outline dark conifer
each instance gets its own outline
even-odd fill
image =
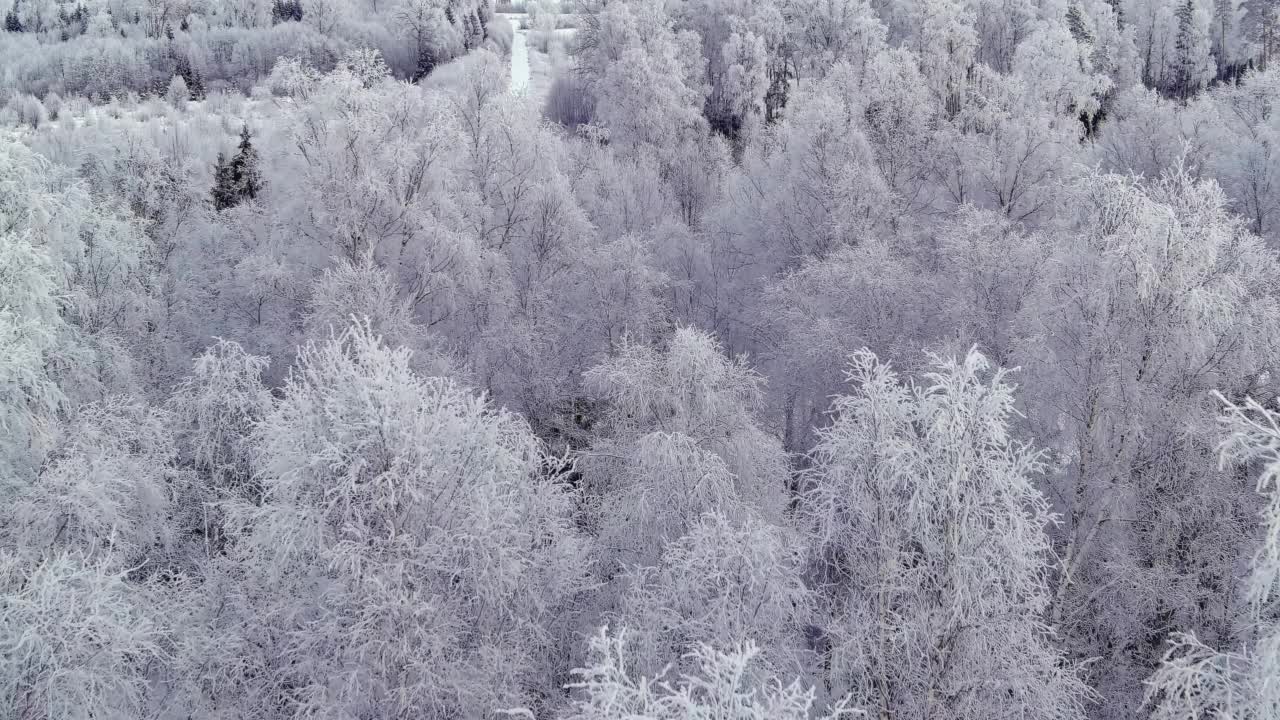
[[[12,8],[8,12],[5,17],[4,29],[9,32],[23,32],[24,29],[17,13],[17,3],[15,2]]]

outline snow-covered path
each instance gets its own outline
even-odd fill
[[[522,16],[513,14],[505,16],[513,23],[514,31],[511,55],[511,73],[510,90],[514,95],[527,90],[530,83],[531,73],[527,40],[528,31],[520,27],[520,20]]]
[[[527,43],[527,30],[517,30],[513,36],[511,78],[510,89],[512,93],[520,93],[528,88],[531,74]]]

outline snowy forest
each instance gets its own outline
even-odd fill
[[[1280,720],[1280,57],[1280,0],[502,0],[0,0],[0,720],[553,720]]]

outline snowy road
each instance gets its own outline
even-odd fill
[[[510,92],[515,93],[520,93],[528,89],[531,74],[527,42],[527,30],[517,29],[513,37],[511,60],[511,71]]]
[[[528,43],[528,30],[521,28],[522,21],[526,16],[522,13],[501,13],[510,22],[514,30],[511,53],[510,93],[517,94],[524,92],[529,89],[531,78],[531,70]]]
[[[540,33],[527,29],[522,29],[521,25],[527,16],[522,13],[501,13],[512,24],[513,32],[510,60],[510,80],[509,89],[512,94],[525,95],[540,108],[549,94],[555,72],[554,68],[567,62],[565,49],[576,31],[567,27],[556,30],[550,43],[544,43]]]

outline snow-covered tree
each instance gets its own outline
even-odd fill
[[[729,123],[733,129],[732,136],[740,142],[745,141],[763,120],[766,96],[769,89],[769,79],[764,40],[753,33],[748,32],[744,34],[732,33],[722,48],[723,62],[726,69],[723,87],[724,102],[729,110]]]
[[[1136,46],[1141,64],[1141,79],[1147,86],[1157,88],[1169,96],[1183,100],[1193,95],[1214,76],[1216,68],[1211,52],[1210,30],[1211,12],[1206,0],[1130,0],[1122,5],[1125,21],[1133,26]]]
[[[125,577],[129,569],[112,567],[110,563],[69,551],[54,552],[41,559],[23,558],[6,549],[0,551],[0,657],[0,713],[15,719],[85,720],[102,717],[138,717],[147,712],[148,664],[164,659],[160,642],[161,631],[148,614],[144,596]]]
[[[265,652],[266,674],[256,679],[242,712],[339,717],[368,712],[383,717],[449,717],[478,714],[548,696],[558,672],[556,651],[568,622],[582,567],[581,546],[568,525],[569,495],[557,475],[543,473],[539,447],[523,421],[446,379],[418,377],[410,370],[408,351],[387,349],[367,326],[357,324],[338,336],[303,348],[278,403],[254,429],[262,503],[231,506],[232,553],[244,578],[235,592],[252,615],[245,630]]]
[[[1049,239],[1042,234],[1028,232],[1001,213],[965,206],[940,230],[938,264],[950,270],[939,284],[941,292],[935,303],[949,312],[944,322],[953,327],[961,342],[973,344],[1000,366],[1012,365],[1020,345],[1024,319],[1039,286],[1048,274],[1052,250]]]
[[[825,629],[829,644],[827,683],[884,717],[1021,718],[1082,718],[1088,692],[1065,658],[1044,618],[1051,598],[1049,538],[1044,529],[1053,521],[1047,502],[1032,483],[1042,459],[1011,434],[1014,398],[1003,369],[988,375],[988,362],[974,350],[961,361],[937,359],[919,384],[905,384],[868,350],[852,356],[848,379],[858,392],[835,399],[836,422],[820,436],[804,508],[814,527],[817,582],[830,618]]]
[[[1280,630],[1276,625],[1277,591],[1280,587],[1280,473],[1280,415],[1251,399],[1240,405],[1229,404],[1222,420],[1229,434],[1220,446],[1223,462],[1260,465],[1257,491],[1264,496],[1262,546],[1253,558],[1245,586],[1244,596],[1250,607],[1251,641],[1245,648],[1214,650],[1199,640],[1194,633],[1174,633],[1160,668],[1148,682],[1147,700],[1157,720],[1173,720],[1178,718],[1227,717],[1251,720],[1272,717],[1280,710],[1280,690],[1273,681],[1280,670]]]
[[[694,43],[701,43],[696,36],[678,33],[662,4],[651,0],[609,3],[584,14],[585,24],[578,39],[579,61],[596,98],[597,118],[609,134],[609,140],[627,149],[648,147],[669,148],[673,142],[700,131],[705,124],[701,111],[704,94],[704,69],[695,57]]]
[[[215,186],[212,191],[214,209],[220,211],[256,199],[263,189],[259,156],[251,141],[252,135],[247,125],[243,125],[236,154],[226,161],[220,152],[214,171]]]
[[[1213,152],[1215,136],[1227,135],[1225,130],[1237,127],[1234,123],[1218,120],[1200,111],[1201,107],[1195,103],[1183,109],[1177,109],[1178,102],[1161,97],[1158,91],[1135,85],[1117,94],[1108,107],[1108,115],[1114,122],[1104,123],[1096,148],[1102,169],[1120,174],[1132,174],[1154,180],[1181,166],[1193,172],[1212,159],[1221,159],[1231,163],[1228,159],[1237,150],[1248,151],[1249,143],[1236,141],[1228,151]],[[1234,181],[1230,173],[1224,173],[1219,177],[1224,186],[1230,187]]]
[[[728,184],[724,205],[717,213],[716,222],[730,236],[738,239],[742,252],[757,257],[760,272],[768,274],[792,267],[810,256],[827,257],[842,247],[861,243],[878,224],[891,200],[864,129],[863,117],[876,111],[859,103],[857,81],[850,66],[841,64],[830,70],[828,76],[794,101],[794,108],[767,145],[750,149],[742,162],[742,173]]]
[[[174,449],[168,427],[171,421],[165,414],[117,398],[106,402],[82,406],[64,432],[64,439],[54,450],[31,485],[9,503],[4,515],[4,534],[14,546],[34,555],[55,547],[93,556],[113,558],[110,566],[120,569],[142,564],[150,571],[165,566],[174,541],[172,534],[173,494],[183,484],[172,466]]]
[[[842,250],[825,259],[811,261],[771,283],[765,290],[758,309],[769,335],[759,353],[761,367],[769,372],[770,408],[783,428],[785,447],[790,452],[807,452],[815,443],[814,432],[830,423],[827,411],[831,397],[846,389],[845,372],[848,355],[864,347],[912,363],[926,338],[933,336],[945,316],[931,295],[919,292],[921,284],[914,261],[885,242],[872,240]]]
[[[165,414],[116,399],[81,407],[35,478],[7,502],[0,516],[0,695],[0,713],[12,718],[55,718],[138,717],[150,707],[155,668],[168,661],[164,611],[155,603],[162,585],[191,567],[181,550],[173,496],[185,486],[183,476],[172,466],[173,448]]]
[[[415,61],[413,74],[410,79],[416,82],[429,75],[441,60],[447,20],[439,4],[430,0],[406,0],[397,7],[395,12],[402,31],[411,43],[411,49]]]
[[[608,554],[624,566],[653,564],[662,554],[664,547],[689,533],[705,513],[718,511],[735,517],[750,509],[770,520],[779,519],[786,499],[787,461],[779,442],[759,427],[754,411],[761,399],[761,378],[740,359],[729,359],[712,338],[689,327],[674,332],[663,351],[633,343],[625,344],[615,358],[586,372],[587,387],[604,403],[606,415],[598,421],[605,431],[591,448],[583,471],[590,493],[600,501],[599,531]]]
[[[978,61],[1000,72],[1009,72],[1014,62],[1014,56],[1022,44],[1035,29],[1037,16],[1052,15],[1057,3],[1035,3],[1028,0],[970,0],[965,4],[972,10],[974,17],[974,28],[978,42],[976,57]]]
[[[17,143],[0,143],[0,276],[0,340],[4,349],[0,372],[0,457],[8,470],[0,478],[0,487],[28,479],[42,460],[62,411],[101,393],[132,389],[130,362],[120,343],[136,327],[139,306],[145,302],[141,262],[142,244],[136,225],[93,202],[83,181]]]
[[[49,255],[31,243],[30,231],[0,230],[0,337],[4,359],[0,366],[0,424],[4,431],[4,441],[0,446],[0,459],[12,474],[5,484],[16,482],[39,457],[38,449],[49,435],[64,397],[55,374],[50,372],[49,360],[57,356],[66,325],[61,315],[55,266]]]
[[[974,26],[974,15],[964,4],[955,0],[922,0],[915,5],[918,16],[914,19],[917,29],[910,46],[919,56],[921,73],[929,89],[938,103],[950,116],[958,112],[966,100],[969,75],[974,65],[979,42]]]
[[[261,377],[269,365],[269,359],[249,354],[237,343],[218,339],[195,360],[192,372],[175,390],[168,405],[179,420],[184,459],[192,463],[207,478],[213,489],[249,498],[257,497],[257,489],[253,479],[253,464],[251,434],[254,424],[261,421],[272,405],[269,391]]]
[[[300,105],[290,125],[296,152],[285,166],[297,174],[297,192],[285,203],[295,256],[308,250],[357,266],[370,263],[390,273],[415,319],[428,326],[448,320],[463,302],[463,292],[474,284],[482,261],[472,223],[475,200],[464,179],[466,156],[455,152],[466,145],[458,117],[445,98],[425,89],[391,81],[382,63],[358,63],[353,55],[334,72],[321,78],[297,80],[310,101]]]
[[[1238,212],[1248,219],[1255,234],[1273,241],[1276,236],[1276,215],[1280,208],[1280,159],[1277,155],[1277,133],[1280,129],[1280,116],[1275,105],[1280,89],[1280,73],[1274,68],[1261,72],[1249,72],[1237,82],[1214,87],[1208,94],[1215,112],[1206,119],[1206,124],[1212,123],[1212,137],[1207,159],[1214,176],[1234,202]]]
[[[1080,657],[1102,657],[1091,668],[1096,684],[1116,703],[1137,703],[1140,685],[1160,660],[1159,640],[1142,630],[1167,618],[1213,642],[1234,637],[1231,609],[1236,560],[1250,531],[1248,500],[1233,473],[1220,471],[1210,459],[1217,434],[1211,388],[1239,396],[1266,387],[1273,358],[1270,347],[1258,342],[1280,319],[1268,288],[1277,259],[1225,209],[1225,199],[1217,185],[1176,172],[1149,186],[1118,176],[1094,176],[1078,184],[1067,232],[1076,244],[1056,240],[1048,274],[1030,303],[1017,357],[1027,370],[1028,419],[1055,459],[1047,482],[1063,516],[1062,528],[1054,533],[1061,566],[1055,582],[1052,617]]]
[[[806,0],[794,3],[794,21],[798,25],[800,62],[807,74],[820,76],[838,61],[843,60],[862,72],[871,58],[885,47],[887,30],[868,0]]]
[[[176,108],[180,110],[185,108],[187,103],[190,98],[190,92],[181,76],[175,75],[170,82],[165,93],[165,99]]]
[[[864,71],[866,98],[864,111],[865,133],[875,153],[875,164],[891,193],[891,217],[895,224],[906,222],[931,204],[929,177],[934,174],[933,165],[936,158],[943,156],[936,141],[941,108],[933,99],[919,69],[916,56],[902,48],[879,53],[872,57]]]
[[[1167,82],[1169,92],[1182,100],[1192,96],[1214,76],[1214,66],[1210,53],[1209,22],[1203,7],[1194,0],[1184,0],[1174,11],[1177,26],[1171,72]]]
[[[1028,100],[1041,106],[1053,116],[1077,116],[1088,122],[1099,112],[1101,98],[1112,89],[1111,80],[1094,69],[1091,43],[1077,39],[1065,22],[1040,22],[1032,29],[1027,40],[1018,46],[1014,61],[1014,71],[1025,85]]]
[[[722,652],[704,644],[691,651],[688,658],[696,668],[672,683],[656,677],[636,676],[628,669],[626,654],[626,631],[610,636],[603,627],[590,641],[589,654],[590,664],[574,671],[579,679],[569,685],[581,694],[570,711],[561,716],[565,720],[804,720],[812,717],[815,693],[802,687],[798,680],[786,685],[776,677],[759,679],[755,662],[759,650],[750,642]],[[861,715],[838,703],[822,720]]]
[[[702,644],[715,642],[729,646],[753,641],[760,649],[760,670],[778,676],[798,676],[812,667],[811,655],[803,645],[804,631],[812,619],[812,594],[803,582],[804,539],[801,534],[773,524],[754,511],[734,518],[714,511],[702,517],[687,535],[667,547],[657,566],[631,568],[615,624],[631,628],[627,637],[629,661],[640,673],[652,676],[668,665],[685,666],[679,660]]]

